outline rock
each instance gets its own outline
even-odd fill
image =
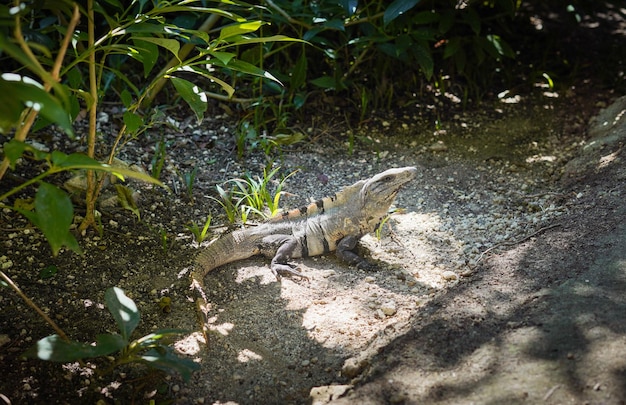
[[[346,392],[352,388],[352,385],[328,385],[326,386],[320,386],[311,388],[309,396],[311,397],[312,401],[312,405],[320,405],[328,403],[331,401],[339,398],[346,394]]]
[[[626,139],[626,97],[625,95],[604,109],[595,117],[591,120],[588,131],[590,138],[580,150],[578,156],[567,163],[563,170],[562,180],[567,183],[570,179],[574,179],[589,171],[597,171],[614,162],[618,152]]]
[[[448,148],[447,147],[443,142],[444,141],[439,141],[435,143],[431,145],[430,145],[429,149],[432,151],[437,152],[442,152],[447,151]]]
[[[395,315],[397,311],[397,307],[395,301],[391,300],[382,304],[380,308],[384,315],[389,316]]]
[[[455,272],[451,271],[444,271],[442,274],[442,278],[447,281],[453,281],[458,280],[459,277]]]
[[[341,371],[343,376],[349,378],[353,378],[359,375],[363,370],[369,363],[366,359],[357,359],[353,357],[346,360],[343,366]]]

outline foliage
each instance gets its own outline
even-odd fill
[[[178,171],[177,173],[183,182],[186,192],[187,196],[191,202],[193,199],[193,189],[197,173],[197,166],[190,171],[179,173]]]
[[[414,0],[372,1],[344,0],[340,1],[294,2],[283,0],[267,1],[268,10],[258,9],[261,17],[274,23],[262,28],[261,33],[269,32],[305,39],[312,46],[276,47],[274,43],[244,54],[253,61],[263,58],[267,70],[281,70],[275,75],[286,85],[284,90],[267,82],[261,89],[267,94],[276,94],[280,101],[271,104],[281,106],[280,111],[269,109],[264,102],[257,102],[253,122],[256,130],[265,123],[273,122],[276,131],[281,131],[281,117],[303,107],[313,94],[319,91],[341,93],[361,108],[360,116],[364,118],[369,108],[389,107],[398,86],[404,91],[409,86],[419,89],[430,83],[440,87],[444,85],[444,78],[450,75],[465,80],[465,94],[479,94],[485,81],[490,79],[502,69],[504,60],[515,56],[506,39],[511,34],[509,27],[515,18],[519,3],[514,0],[463,1]],[[275,131],[269,128],[270,136]]]
[[[110,149],[106,163],[111,163],[120,147],[159,123],[162,116],[159,111],[146,109],[167,79],[200,120],[207,109],[207,98],[232,99],[237,85],[246,77],[258,77],[261,81],[280,82],[274,75],[237,55],[246,47],[293,40],[279,35],[264,37],[256,34],[266,22],[241,15],[259,7],[224,0],[215,2],[217,7],[206,7],[204,2],[191,0],[124,2],[87,0],[86,8],[70,1],[22,3],[16,0],[13,7],[0,6],[0,57],[4,72],[0,76],[0,90],[4,92],[6,103],[0,111],[0,133],[12,133],[15,144],[24,143],[31,132],[54,123],[74,139],[73,121],[84,107],[89,113],[88,156],[91,160],[87,172],[86,214],[80,230],[97,225],[95,205],[104,181],[95,177],[92,170],[107,170],[105,165],[95,165],[96,135],[96,115],[99,103],[104,97],[124,104],[123,123]],[[53,237],[53,251],[58,252],[57,239],[77,251],[77,245],[69,233],[72,211],[66,194],[56,187],[44,185],[36,202],[55,200],[56,212],[64,212],[63,223],[57,222],[59,235],[52,235],[50,230],[44,231],[45,237]],[[0,170],[0,182],[10,164],[13,168],[20,155],[9,154],[5,143],[5,155]],[[158,178],[164,161],[165,145],[161,144],[153,163],[153,174]],[[39,217],[22,210],[38,226],[47,226]],[[185,178],[188,194],[193,184],[193,173]],[[39,204],[35,211],[43,212],[47,208]],[[155,73],[155,67],[163,65],[164,69]],[[57,166],[53,166],[46,176],[54,173]],[[15,193],[17,189],[5,194],[5,198]],[[20,152],[34,152],[23,147]],[[202,81],[209,91],[200,88]],[[163,62],[169,55],[170,63]],[[225,96],[212,91],[223,91]],[[137,214],[131,205],[127,206]]]
[[[191,222],[191,225],[186,225],[187,229],[191,232],[194,237],[196,243],[199,244],[203,242],[207,238],[209,228],[212,220],[212,216],[208,215],[203,226],[201,230],[199,226],[196,222]]]
[[[134,301],[125,295],[121,289],[114,287],[108,289],[105,293],[105,299],[107,307],[115,320],[120,333],[108,334],[101,334],[96,337],[95,344],[65,340],[61,336],[54,334],[40,340],[24,354],[28,357],[37,358],[42,360],[65,363],[90,358],[109,356],[114,353],[118,353],[106,373],[121,365],[131,363],[141,363],[162,370],[179,372],[184,379],[188,381],[193,371],[199,368],[198,364],[189,359],[184,359],[177,356],[168,344],[171,338],[185,332],[178,329],[166,329],[158,330],[142,337],[131,341],[130,338],[140,321],[140,313]]]
[[[280,168],[278,167],[268,172],[265,168],[263,172],[263,177],[257,176],[255,178],[248,174],[242,178],[231,179],[226,182],[233,186],[227,191],[219,185],[215,186],[221,199],[214,198],[223,208],[230,223],[234,223],[239,218],[243,224],[247,221],[249,214],[253,213],[264,219],[274,216],[279,210],[279,205],[280,199],[283,193],[282,189],[286,180],[298,171],[293,171],[279,181],[273,180]],[[271,184],[276,184],[272,189]]]
[[[161,182],[147,175],[121,167],[116,167],[98,162],[82,154],[76,153],[68,155],[58,151],[48,153],[40,151],[32,146],[14,139],[5,144],[4,150],[6,158],[11,166],[15,166],[18,159],[26,156],[37,161],[44,161],[48,168],[38,175],[8,191],[0,196],[0,201],[4,201],[11,196],[34,184],[39,184],[33,203],[17,198],[13,206],[8,206],[0,203],[0,207],[12,209],[21,213],[42,230],[50,245],[55,256],[60,250],[64,245],[76,252],[80,252],[80,248],[74,236],[69,230],[73,220],[73,205],[67,194],[59,188],[42,180],[57,173],[78,170],[96,170],[109,173],[123,180],[125,175],[157,184]]]

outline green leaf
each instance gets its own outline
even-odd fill
[[[128,340],[123,338],[120,334],[99,334],[96,338],[96,349],[92,353],[92,357],[96,357],[113,353],[117,352],[121,350],[129,344]]]
[[[54,265],[50,265],[39,271],[39,276],[41,279],[45,279],[53,277],[58,271],[58,267]]]
[[[496,60],[500,56],[504,56],[513,59],[515,58],[515,54],[511,47],[503,40],[497,35],[487,35],[486,39],[491,46],[484,46],[485,50],[491,54]]]
[[[189,331],[182,329],[175,329],[160,329],[141,338],[133,342],[137,347],[144,348],[148,348],[159,344],[163,345],[168,343],[173,342],[176,337],[184,333],[186,333]]]
[[[481,19],[480,17],[473,7],[468,7],[462,11],[461,15],[463,19],[471,28],[475,35],[479,35],[481,30]]]
[[[392,21],[407,11],[411,9],[417,5],[421,0],[394,0],[385,10],[383,17],[384,26],[386,26]]]
[[[334,78],[326,75],[327,76],[322,76],[318,78],[311,80],[310,83],[319,87],[326,89],[335,89],[336,85],[336,82]]]
[[[227,65],[236,55],[235,53],[225,52],[210,52],[209,54],[214,57],[218,59],[225,65]]]
[[[143,37],[134,37],[133,42],[138,49],[138,53],[133,55],[132,54],[133,58],[142,62],[144,70],[144,77],[147,77],[155,65],[157,61],[159,56],[159,52],[157,44],[153,43],[155,41],[150,41]],[[125,104],[126,108],[129,106]],[[124,91],[128,91],[125,88]]]
[[[67,171],[76,169],[93,170],[103,171],[115,175],[123,181],[125,177],[131,177],[136,179],[163,186],[161,182],[147,174],[124,167],[114,166],[96,161],[81,153],[73,153],[64,157],[61,152],[56,151],[51,154],[57,158],[53,162],[54,166],[52,168],[54,172]]]
[[[306,54],[304,50],[297,61],[292,73],[290,87],[295,90],[299,88],[305,84],[306,80],[307,68],[308,64],[307,61]]]
[[[165,38],[145,37],[134,37],[133,39],[147,42],[152,43],[169,51],[177,58],[179,57],[180,43],[178,40]],[[155,59],[158,58],[158,50],[155,55],[150,56]],[[144,69],[145,72],[145,66]]]
[[[339,3],[344,9],[349,17],[351,17],[356,12],[358,5],[358,0],[340,0]]]
[[[204,67],[199,69],[193,66],[185,66],[184,68],[180,68],[179,71],[187,72],[191,72],[199,75],[206,78],[215,83],[219,85],[231,98],[234,93],[235,89],[227,83],[217,77],[207,73],[207,71]],[[218,59],[209,62],[219,66],[227,66]],[[206,67],[206,61],[204,64]]]
[[[343,20],[341,19],[332,19],[322,23],[323,27],[328,28],[333,30],[344,31],[345,31],[345,24]]]
[[[71,124],[69,113],[64,109],[64,105],[61,101],[44,90],[41,85],[28,77],[12,73],[5,73],[0,75],[0,92],[3,96],[3,104],[0,110],[0,132],[4,133],[8,131],[18,123],[21,113],[24,108],[31,107],[48,120],[57,124],[69,135],[73,135],[73,130]]]
[[[224,40],[240,35],[257,31],[264,23],[261,21],[246,21],[241,23],[231,25],[224,27],[220,30],[220,34],[219,39]]]
[[[133,191],[129,188],[125,186],[119,184],[115,184],[118,200],[124,209],[126,209],[134,213],[139,221],[141,220],[139,208],[138,207],[133,196]]]
[[[438,29],[440,34],[443,35],[448,33],[448,32],[453,26],[455,22],[455,15],[454,11],[450,10],[448,10],[442,13],[441,14],[441,18],[439,22],[439,25]]]
[[[429,49],[425,45],[421,44],[416,44],[412,49],[418,63],[423,72],[423,73],[427,80],[430,80],[433,74],[434,70],[434,62],[431,54]]]
[[[308,97],[308,93],[304,92],[299,92],[294,95],[293,102],[296,109],[297,110],[303,107],[306,103]]]
[[[178,372],[183,377],[184,381],[188,381],[191,377],[192,372],[199,369],[200,365],[190,359],[178,357],[170,347],[159,347],[160,350],[156,349],[153,349],[140,356],[143,361],[149,365],[160,370],[169,371],[173,370]]]
[[[49,154],[50,160],[53,165],[56,166],[62,166],[67,159],[68,159],[69,155],[57,150],[54,151]]]
[[[81,72],[77,67],[74,67],[68,71],[67,72],[65,76],[67,79],[70,87],[74,89],[81,88],[83,85],[83,80]]]
[[[319,33],[324,31],[324,29],[325,28],[316,26],[312,28],[305,32],[302,38],[305,41],[309,41],[315,38]]]
[[[461,38],[457,37],[454,37],[449,40],[446,44],[444,49],[443,58],[446,59],[450,57],[455,55],[461,48]]]
[[[126,108],[129,108],[131,105],[133,101],[133,99],[132,95],[127,89],[123,89],[120,95],[120,98],[123,104]]]
[[[143,118],[140,116],[128,110],[123,113],[123,120],[126,125],[128,133],[135,134],[144,124]]]
[[[87,358],[97,357],[110,354],[120,350],[128,344],[118,335],[98,335],[96,345],[70,341],[70,342],[65,341],[55,334],[39,340],[36,345],[27,350],[24,355],[30,358],[38,358],[42,360],[57,362],[69,362]]]
[[[282,86],[282,83],[273,75],[269,72],[262,69],[254,65],[247,62],[242,61],[238,59],[232,59],[227,65],[222,63],[218,60],[211,60],[214,65],[223,67],[237,71],[247,74],[260,77],[274,81]]]
[[[43,232],[51,247],[53,255],[57,255],[60,249],[65,246],[77,253],[82,253],[77,241],[70,231],[70,226],[73,220],[73,207],[70,199],[65,192],[53,185],[43,182],[41,182],[35,198],[35,211],[17,210],[24,215]]]
[[[12,169],[15,170],[15,164],[19,158],[21,158],[25,151],[32,147],[26,143],[17,141],[13,139],[12,140],[4,144],[4,152],[5,156],[9,161]]]
[[[161,15],[165,13],[193,12],[202,13],[216,14],[234,21],[241,22],[246,21],[246,19],[230,11],[224,10],[217,8],[213,8],[193,6],[183,5],[184,6],[176,5],[166,5],[170,2],[159,3],[159,7],[155,7],[149,14]],[[231,0],[221,0],[220,3],[231,4],[236,4]],[[193,0],[187,0],[178,4],[187,4],[193,2]]]
[[[230,40],[231,42],[225,46],[216,47],[219,48],[238,46],[252,44],[256,44],[258,43],[263,44],[275,42],[296,42],[307,43],[306,41],[282,35],[274,35],[274,36],[255,38],[238,37],[235,42],[232,37]]]
[[[439,21],[441,17],[440,13],[433,11],[430,10],[426,11],[422,11],[418,13],[411,17],[411,23],[417,25],[426,25],[434,23]]]
[[[207,102],[208,100],[206,94],[194,84],[184,79],[174,77],[170,77],[170,79],[174,85],[178,93],[187,103],[196,115],[198,122],[201,122],[204,117],[204,113],[207,109]]]
[[[32,60],[29,55],[25,54],[21,48],[10,41],[10,35],[0,35],[0,49],[2,53],[11,56],[23,66],[32,72],[44,82],[51,86],[54,91],[56,96],[62,101],[63,105],[69,100],[69,96],[65,91],[64,86],[60,85],[57,80],[38,63]],[[6,96],[6,92],[1,94]]]
[[[105,300],[108,308],[116,322],[123,338],[127,341],[137,326],[140,320],[140,313],[133,300],[128,297],[124,294],[123,290],[117,287],[113,287],[106,290],[105,295]]]
[[[35,148],[33,146],[23,142],[13,139],[4,145],[5,154],[12,164],[12,168],[14,168],[15,161],[22,156],[24,152],[28,152],[32,153],[34,159],[39,160],[50,159],[50,154]]]

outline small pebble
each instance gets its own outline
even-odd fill
[[[459,277],[455,272],[451,271],[444,271],[442,274],[442,276],[445,280],[450,281],[458,280]]]
[[[397,311],[397,307],[395,301],[389,301],[384,303],[383,303],[380,308],[384,315],[389,316],[395,315]]]
[[[430,150],[436,152],[440,152],[447,151],[448,148],[447,147],[443,142],[440,141],[433,144],[429,147]]]
[[[368,364],[367,360],[358,360],[354,358],[350,358],[345,361],[341,371],[343,376],[350,378],[353,378],[360,374],[363,370]]]

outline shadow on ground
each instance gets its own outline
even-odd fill
[[[598,147],[578,164],[585,172],[570,170],[575,176],[565,180],[566,191],[580,195],[579,203],[551,229],[508,250],[487,258],[471,277],[430,302],[414,319],[410,331],[386,346],[372,362],[373,368],[348,396],[332,402],[338,404],[419,403],[480,404],[521,403],[588,403],[623,404],[626,397],[626,238],[626,210],[623,200],[626,166],[620,157],[624,137],[624,119],[621,125],[604,134],[597,134]]]

